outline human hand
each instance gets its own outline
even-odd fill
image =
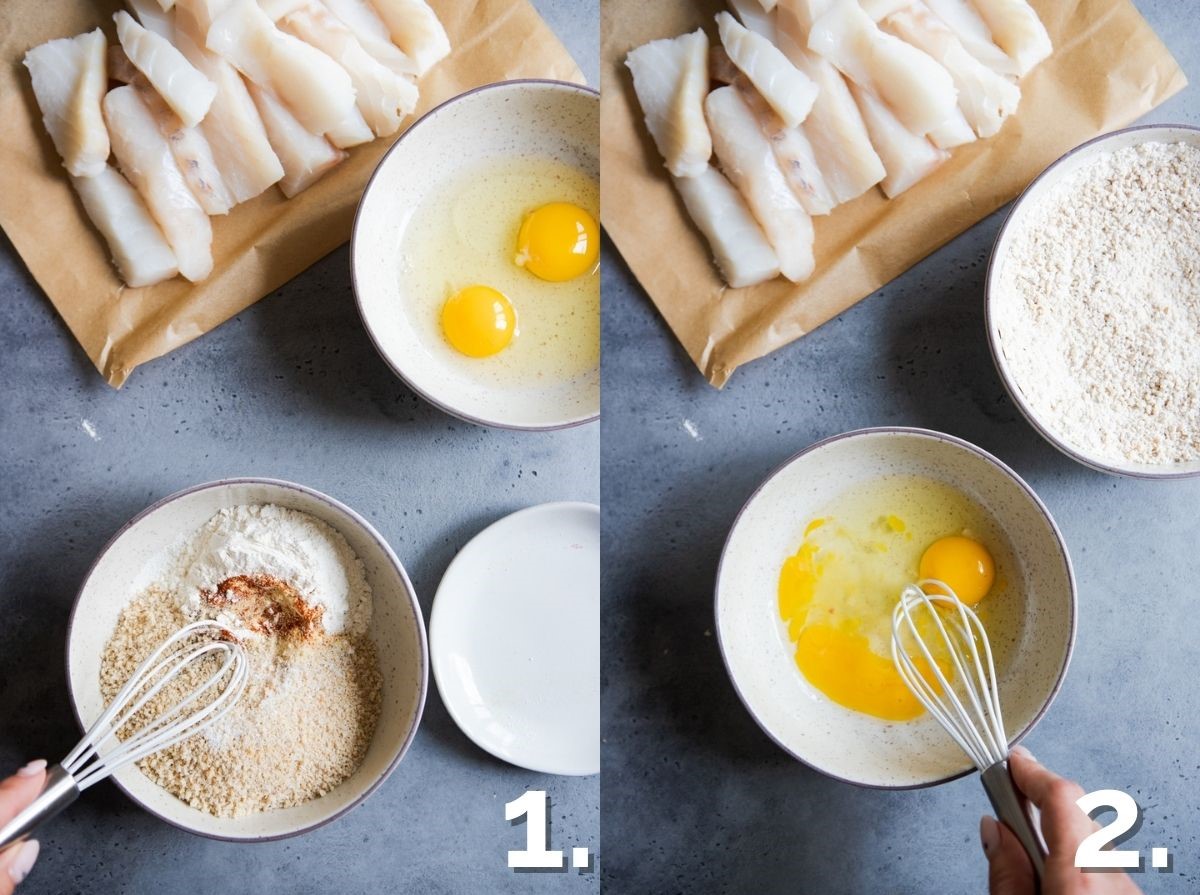
[[[1017,745],[1012,751],[1008,764],[1016,786],[1041,813],[1041,829],[1048,849],[1041,889],[1042,895],[1141,895],[1141,891],[1124,872],[1086,873],[1074,866],[1075,853],[1081,840],[1099,828],[1075,803],[1085,792],[1078,784],[1057,775],[1037,762],[1026,748]],[[1034,895],[1038,892],[1032,866],[1022,846],[1008,827],[988,816],[983,816],[980,828],[981,842],[989,863],[989,890],[992,895]]]
[[[6,823],[36,798],[44,788],[46,777],[46,761],[38,760],[28,764],[10,777],[0,782],[0,826]],[[31,870],[38,856],[40,848],[38,841],[30,839],[19,845],[10,848],[0,854],[0,895],[12,895],[16,885],[22,882]]]

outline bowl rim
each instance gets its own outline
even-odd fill
[[[416,623],[420,666],[418,699],[413,718],[396,754],[380,775],[347,805],[328,816],[289,832],[258,836],[232,836],[198,830],[149,806],[135,795],[115,776],[109,778],[133,803],[154,817],[188,833],[219,841],[254,844],[288,839],[317,829],[337,820],[359,806],[387,780],[405,756],[411,746],[422,719],[428,693],[429,661],[428,639],[422,611],[414,588],[405,568],[385,539],[364,517],[342,502],[313,488],[286,480],[267,477],[245,476],[218,479],[184,488],[159,499],[130,518],[108,539],[86,571],[73,602],[67,625],[65,660],[67,689],[72,713],[82,733],[87,729],[80,714],[71,672],[71,660],[74,629],[81,599],[99,563],[119,539],[137,523],[172,502],[198,492],[236,485],[269,485],[303,493],[345,514],[376,542],[403,582]]]
[[[989,255],[984,284],[984,312],[987,340],[993,364],[1009,396],[1022,415],[1038,434],[1060,452],[1080,464],[1096,471],[1116,476],[1155,480],[1181,479],[1200,476],[1200,463],[1193,469],[1174,469],[1165,465],[1159,470],[1153,469],[1154,464],[1138,464],[1138,468],[1093,457],[1068,444],[1050,431],[1036,416],[1007,367],[993,315],[994,296],[999,278],[998,250],[1023,205],[1030,199],[1032,192],[1064,163],[1080,152],[1099,144],[1134,132],[1171,131],[1191,131],[1200,134],[1200,126],[1174,123],[1132,125],[1099,135],[1072,148],[1051,163],[1026,186],[1013,202],[998,232]],[[1149,132],[1139,143],[1152,142]]]
[[[574,91],[594,96],[598,100],[600,95],[599,90],[588,85],[564,80],[540,78],[526,78],[493,82],[467,90],[436,105],[411,124],[392,144],[379,160],[364,187],[356,208],[350,239],[350,275],[355,304],[365,331],[377,353],[392,372],[412,391],[422,399],[444,413],[473,424],[485,427],[515,431],[540,432],[556,431],[585,425],[600,420],[600,410],[583,418],[538,425],[522,425],[491,420],[472,415],[453,407],[413,382],[383,349],[369,322],[360,293],[357,258],[363,205],[381,170],[393,153],[424,123],[449,106],[482,92],[503,89],[535,87]]]
[[[957,780],[976,771],[974,767],[929,781],[909,784],[882,784],[859,781],[830,771],[803,757],[779,739],[766,725],[751,705],[733,673],[723,636],[720,616],[721,580],[732,537],[746,512],[766,486],[787,468],[804,457],[837,442],[864,437],[891,435],[911,436],[944,442],[963,449],[995,467],[1013,481],[1030,499],[1049,525],[1066,569],[1069,595],[1069,636],[1066,651],[1056,679],[1042,706],[1025,726],[1011,739],[1010,747],[1019,743],[1046,714],[1062,687],[1074,650],[1077,632],[1078,598],[1074,569],[1064,537],[1048,508],[1032,488],[1009,466],[986,450],[954,435],[920,427],[880,426],[860,428],[826,437],[798,451],[776,466],[753,491],[736,515],[723,544],[714,587],[714,621],[718,646],[726,672],[739,699],[755,722],[775,744],[797,761],[829,778],[866,789],[896,791],[922,789]]]
[[[437,619],[445,614],[444,609],[440,614],[438,607],[446,605],[438,599],[444,589],[444,584],[454,569],[467,564],[464,554],[473,544],[494,529],[522,516],[571,510],[581,510],[596,517],[598,532],[602,525],[602,514],[599,504],[580,500],[556,500],[524,506],[497,518],[476,532],[455,554],[443,573],[438,585],[430,613],[430,647],[433,676],[441,702],[460,732],[476,746],[496,759],[509,765],[542,774],[576,777],[597,776],[601,770],[582,772],[564,769],[564,767],[521,762],[497,753],[490,744],[483,742],[464,720],[460,704],[446,697],[442,681],[447,660],[443,651],[438,650],[439,639],[435,633],[445,627],[437,623]]]

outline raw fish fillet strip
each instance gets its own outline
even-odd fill
[[[705,102],[705,109],[713,139],[714,151],[725,174],[743,196],[779,259],[781,274],[794,282],[802,281],[811,274],[814,266],[812,220],[791,190],[777,162],[768,140],[759,128],[752,111],[735,87],[727,86],[711,92]]]
[[[957,112],[957,95],[953,80],[945,69],[925,53],[880,29],[854,0],[837,0],[812,27],[808,39],[808,48],[826,58],[851,80],[884,101],[910,131],[923,135],[937,128]]]
[[[325,137],[306,131],[303,126],[273,94],[258,85],[250,84],[249,90],[262,118],[272,145],[286,172],[278,185],[284,195],[290,198],[307,188],[347,157],[347,153],[334,147]]]
[[[142,74],[186,126],[195,127],[208,112],[216,93],[216,86],[192,65],[173,44],[164,37],[143,27],[128,13],[122,10],[114,14],[118,37],[128,59]]]
[[[74,176],[94,176],[103,172],[110,149],[110,142],[103,116],[101,103],[107,86],[106,64],[107,42],[102,31],[96,29],[73,38],[55,39],[29,50],[24,57],[24,64],[30,73],[34,92],[42,115],[44,125],[68,172]]]
[[[705,171],[712,153],[712,141],[705,118],[703,104],[708,84],[708,39],[702,29],[673,39],[652,41],[630,52],[625,63],[632,73],[635,90],[649,131],[670,172],[677,177],[695,176]]]
[[[156,122],[135,88],[127,85],[112,90],[104,97],[103,108],[112,141],[112,149],[125,176],[141,195],[175,255],[181,275],[194,282],[204,279],[211,272],[213,263],[211,251],[212,231],[209,219],[188,187]]]
[[[738,288],[749,286],[775,278],[780,273],[778,259],[741,195],[720,172],[709,164],[699,175],[683,178],[674,178],[675,185],[691,218],[708,242],[722,276],[731,287]]]
[[[807,117],[816,99],[818,86],[800,70],[768,39],[743,27],[729,13],[723,12],[717,15],[717,23],[722,43],[733,64],[743,73],[775,111],[788,127],[797,127]]]
[[[107,242],[114,262],[123,280],[131,287],[149,286],[175,276],[178,272],[176,260],[160,229],[137,192],[114,167],[107,165],[95,176],[70,178],[88,216]]]

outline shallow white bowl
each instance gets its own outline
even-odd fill
[[[998,373],[1011,398],[1028,421],[1050,444],[1079,463],[1105,473],[1145,478],[1180,478],[1200,475],[1200,461],[1172,464],[1143,464],[1097,456],[1074,444],[1055,429],[1053,422],[1037,414],[1026,398],[1027,390],[1038,388],[1037,382],[1019,382],[1010,369],[997,323],[996,304],[1005,299],[997,286],[1014,233],[1020,230],[1029,212],[1067,176],[1085,166],[1097,157],[1134,145],[1155,142],[1200,144],[1200,128],[1183,125],[1148,125],[1128,128],[1098,137],[1071,150],[1044,170],[1015,201],[1000,231],[989,262],[985,290],[985,314],[989,346]]]
[[[395,554],[369,523],[342,503],[304,486],[272,479],[230,479],[191,487],[159,501],[129,521],[103,549],[85,579],[73,609],[68,630],[67,661],[69,694],[77,720],[85,730],[104,710],[99,683],[100,659],[122,608],[150,583],[152,562],[182,535],[197,529],[220,509],[246,504],[271,503],[309,513],[340,531],[363,562],[375,602],[370,632],[378,650],[383,682],[381,714],[371,745],[359,769],[329,794],[299,806],[237,818],[219,818],[190,807],[142,774],[135,765],[124,769],[113,778],[118,786],[147,811],[180,828],[203,836],[234,841],[264,841],[296,835],[326,824],[352,809],[378,788],[401,761],[417,730],[427,693],[428,655],[424,624],[411,583]]]
[[[433,109],[408,129],[382,159],[366,188],[355,219],[351,247],[351,271],[359,309],[369,336],[386,363],[418,394],[441,409],[470,422],[493,427],[534,430],[558,429],[593,421],[600,415],[600,366],[568,381],[533,382],[519,387],[484,383],[463,368],[438,361],[423,343],[426,338],[400,309],[409,301],[397,264],[400,244],[411,214],[433,190],[440,189],[459,170],[471,168],[488,159],[525,155],[548,156],[599,179],[599,94],[591,88],[567,82],[527,80],[496,83],[469,91]]]
[[[439,585],[430,620],[431,657],[435,681],[446,708],[462,731],[480,747],[508,762],[540,772],[567,775],[592,775],[600,772],[600,511],[595,504],[564,502],[532,506],[500,519],[475,536],[455,557]]]
[[[779,619],[777,588],[780,566],[800,542],[805,523],[846,488],[889,474],[914,475],[940,480],[963,492],[990,513],[1008,539],[1020,566],[1013,592],[1025,600],[1024,623],[999,686],[1005,723],[1011,743],[1023,737],[1046,711],[1063,681],[1075,639],[1076,595],[1072,569],[1063,539],[1045,506],[1014,472],[983,450],[951,436],[920,429],[882,428],[854,431],[819,442],[791,458],[761,485],[737,517],[723,551],[716,585],[716,619],[720,650],[740,698],[765,732],[794,757],[829,776],[860,785],[883,788],[913,788],[942,782],[971,771],[972,763],[928,714],[907,723],[887,722],[839,706],[810,685],[794,664],[794,650]]]

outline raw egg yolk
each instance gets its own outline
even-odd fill
[[[444,335],[451,346],[464,355],[477,358],[488,357],[501,351],[509,345],[516,333],[516,314],[508,298],[499,291],[483,285],[474,285],[461,290],[445,302],[441,314],[441,324]]]
[[[795,658],[800,670],[811,683],[832,700],[848,708],[887,720],[902,721],[916,718],[924,712],[923,706],[913,695],[897,672],[893,661],[872,651],[867,636],[819,622],[805,627],[797,642]],[[936,679],[930,672],[928,663],[922,656],[913,660],[920,674],[933,686]]]
[[[995,576],[993,557],[982,544],[964,536],[948,536],[935,541],[922,555],[919,565],[919,575],[921,579],[937,579],[951,587],[962,602],[973,606],[985,597],[992,586]],[[934,587],[931,592],[940,592]]]
[[[516,262],[541,279],[556,282],[567,281],[590,271],[595,267],[599,253],[599,230],[594,218],[583,209],[573,204],[559,202],[541,206],[526,216],[519,231]]]

